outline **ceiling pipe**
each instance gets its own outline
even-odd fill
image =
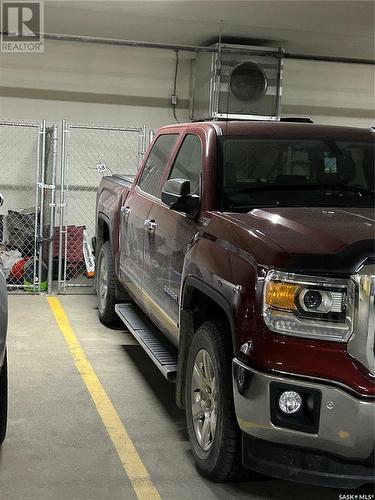
[[[317,61],[330,62],[334,62],[354,64],[358,64],[375,65],[375,60],[369,59],[360,59],[343,57],[325,56],[316,55],[296,54],[285,52],[285,58],[289,59],[304,60]]]
[[[79,35],[56,34],[44,33],[44,39],[48,40],[74,42],[120,46],[148,48],[153,49],[162,49],[174,51],[219,53],[219,48],[212,46],[202,46],[175,44],[154,42],[139,41],[108,38]],[[279,52],[283,54],[283,49],[279,48],[250,46],[245,48],[245,47],[221,44],[221,48],[228,52],[235,53],[241,53],[263,54]]]
[[[325,56],[304,54],[295,54],[287,52],[280,48],[248,46],[248,47],[224,44],[221,44],[221,48],[210,46],[201,46],[152,42],[119,39],[89,36],[61,34],[44,33],[43,37],[47,40],[84,43],[95,44],[118,46],[135,47],[154,49],[161,49],[175,51],[217,53],[224,49],[227,52],[234,53],[255,54],[264,55],[271,54],[275,55],[276,52],[288,59],[306,60],[328,62],[336,62],[341,63],[375,65],[375,60],[371,59],[359,59],[344,57]]]

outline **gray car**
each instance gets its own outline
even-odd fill
[[[6,437],[7,423],[8,390],[7,358],[6,345],[7,326],[8,318],[8,310],[7,289],[6,280],[2,269],[0,266],[0,446]],[[0,193],[0,207],[3,203],[3,198]]]

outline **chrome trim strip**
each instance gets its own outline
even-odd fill
[[[149,303],[150,307],[151,307],[157,310],[166,320],[177,332],[178,330],[178,323],[176,323],[162,307],[142,288],[141,293],[142,291],[143,298]]]
[[[374,223],[374,218],[372,218],[359,214],[355,213],[355,217],[357,217],[363,219],[372,223]],[[337,208],[336,213],[339,212],[353,216],[353,213],[347,210],[342,209],[338,209]],[[366,258],[365,260],[367,260]]]
[[[358,273],[352,276],[352,280],[354,284],[355,288],[354,321],[354,332],[348,343],[347,351],[364,365],[369,370],[371,375],[375,378],[375,264],[370,264],[362,266]]]
[[[287,378],[293,378],[297,379],[302,382],[305,381],[307,382],[310,381],[314,383],[321,383],[329,386],[338,388],[339,389],[343,389],[350,394],[357,396],[365,400],[375,400],[375,395],[366,395],[359,393],[345,384],[341,382],[334,380],[330,380],[313,376],[282,371],[271,369],[266,370],[268,371],[263,371],[255,369],[247,365],[237,358],[234,358],[233,361],[243,368],[259,374],[279,376],[284,376]]]
[[[218,125],[215,123],[210,122],[211,126],[215,129],[217,136],[221,136],[223,135],[222,128]]]
[[[159,202],[161,202],[160,198],[155,197],[155,196],[148,193],[140,188],[141,187],[137,184],[135,187],[135,189],[139,195],[141,195],[145,197],[146,198],[150,199],[150,201]]]

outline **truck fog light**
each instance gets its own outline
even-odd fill
[[[299,393],[292,391],[285,391],[280,395],[278,403],[280,408],[283,413],[288,414],[293,414],[297,412],[301,408],[302,404],[302,399]]]

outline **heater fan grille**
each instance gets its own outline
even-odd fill
[[[258,100],[265,95],[268,85],[268,79],[265,73],[260,66],[253,62],[247,61],[236,66],[231,73],[229,83],[231,91],[236,98],[243,102],[253,102]]]

